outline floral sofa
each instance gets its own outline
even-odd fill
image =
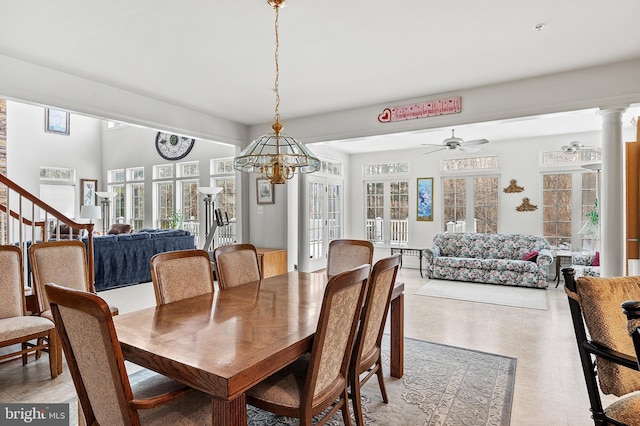
[[[464,281],[541,288],[548,288],[549,265],[554,261],[549,244],[544,238],[531,235],[509,234],[453,233],[440,233],[433,238],[433,247],[426,249],[426,268],[428,277],[435,279]],[[523,260],[527,254],[530,260]]]
[[[571,268],[573,268],[575,273],[574,278],[585,276],[600,277],[600,271],[599,254],[596,260],[596,253],[589,253],[577,252],[572,254],[572,261]]]

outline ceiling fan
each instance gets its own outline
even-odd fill
[[[421,144],[423,145],[439,147],[441,148],[426,153],[424,154],[428,154],[442,150],[451,150],[469,152],[476,153],[474,152],[479,152],[483,149],[471,146],[485,144],[489,142],[487,139],[480,139],[465,141],[461,138],[455,136],[454,131],[456,130],[452,129],[452,136],[443,140],[442,144]]]
[[[566,154],[572,154],[582,149],[596,149],[595,147],[587,146],[577,141],[573,141],[566,145],[565,145],[561,147],[561,151]]]

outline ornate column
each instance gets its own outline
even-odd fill
[[[614,107],[600,108],[600,113],[602,117],[602,198],[600,206],[601,246],[601,277],[624,276],[626,269],[625,264],[626,239],[625,226],[625,176],[624,143],[622,139],[622,116],[628,107]]]

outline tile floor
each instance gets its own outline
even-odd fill
[[[409,337],[518,358],[511,422],[513,426],[538,425],[593,425],[589,415],[587,394],[581,370],[566,297],[561,285],[556,289],[553,282],[547,291],[548,307],[546,311],[443,299],[413,295],[428,279],[421,279],[417,270],[405,268],[400,271],[398,279],[405,282],[405,335]],[[76,395],[67,368],[56,380],[50,381],[46,356],[37,361],[32,358],[25,369],[18,360],[0,365],[0,402],[64,402]],[[119,307],[121,313],[154,305],[155,301],[151,283],[99,293],[109,302]]]

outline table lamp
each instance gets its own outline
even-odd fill
[[[89,219],[89,223],[93,224],[93,219],[99,219],[102,217],[101,212],[101,208],[98,206],[88,205],[84,205],[81,207],[80,216],[82,218]]]

